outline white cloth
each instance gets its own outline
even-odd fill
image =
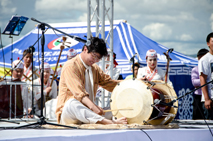
[[[28,77],[31,76],[29,79],[32,80],[32,76],[33,76],[33,78],[34,80],[38,78],[39,77],[35,74],[32,75],[32,69],[32,65],[30,65],[27,69],[24,65],[24,73],[23,74]],[[31,84],[32,82],[27,79],[23,76],[22,75],[22,80],[23,82],[27,82],[27,84]],[[34,72],[36,69],[36,73],[39,74],[38,69],[37,70],[34,66],[33,69]]]
[[[32,109],[32,96],[30,92],[32,91],[28,88],[32,86],[26,85],[27,86],[22,85],[21,89],[22,87],[22,93],[23,107],[24,113],[25,115],[28,111],[28,109]]]
[[[23,62],[19,60],[15,60],[14,62],[13,60],[12,67],[13,68],[14,68],[17,69],[15,68],[19,69],[23,69],[24,67],[24,66]]]
[[[157,73],[154,75],[152,80],[160,80],[164,81],[165,79],[165,71],[160,68],[156,67]],[[142,76],[147,76],[148,75],[147,70],[149,70],[149,68],[147,67],[142,67],[144,68],[139,68],[137,76],[138,79],[144,77]],[[167,83],[171,86],[173,87],[173,85],[171,81],[169,79],[169,74],[167,78]]]
[[[46,113],[45,117],[50,120],[57,120],[56,113],[55,115],[57,103],[57,99],[53,98],[55,99],[52,99],[46,102],[45,104],[45,108],[43,109],[43,113]]]
[[[27,109],[31,110],[32,108],[32,81],[30,81],[23,76],[22,77],[22,82],[26,82],[27,84],[27,85],[24,89],[24,91],[22,95],[24,110],[25,114],[27,111]],[[31,64],[27,69],[24,65],[24,72],[25,76],[29,77],[31,74],[33,77],[34,81],[37,77],[37,75],[35,74],[32,75],[32,66]],[[33,71],[37,70],[35,69],[37,68],[33,67]],[[31,80],[32,80],[32,77],[28,78]],[[37,72],[35,73],[38,73],[38,69]]]
[[[120,70],[119,70],[115,67],[113,67],[112,72],[112,77],[110,77],[114,80],[117,80],[120,74]],[[111,67],[109,66],[106,70],[105,74],[106,74],[110,75],[110,71]]]
[[[94,96],[92,88],[91,81],[89,75],[89,69],[86,69],[85,75],[85,79],[86,83],[85,81],[85,87],[89,94],[89,98],[93,103],[94,101]]]
[[[199,74],[200,76],[201,72],[206,75],[207,75],[206,83],[211,81],[212,79],[213,81],[213,72],[212,74],[213,70],[213,55],[209,53],[208,53],[202,57],[199,61],[198,64]],[[211,83],[209,84],[208,85],[208,94],[211,99],[213,99],[213,84]],[[202,92],[202,97],[201,101],[205,101],[203,93]]]
[[[120,74],[120,70],[119,70],[115,67],[113,67],[112,73],[112,77],[110,77],[114,80],[118,80]],[[104,92],[105,95],[109,95],[112,93],[106,90],[101,87],[99,87],[96,93],[96,97],[101,97],[102,93]],[[110,66],[106,69],[105,74],[111,75],[110,74]],[[110,103],[106,103],[107,107],[109,104]]]
[[[94,85],[93,82],[93,75],[91,67],[86,65],[83,61],[81,57],[81,53],[79,56],[79,57],[85,68],[86,68],[85,73],[85,88],[88,93],[89,93],[89,97],[92,102],[94,102],[94,98],[93,85]]]
[[[95,123],[104,119],[105,118],[95,113],[91,110],[89,109],[80,102],[78,100],[71,98],[65,104],[61,115],[61,119],[60,123],[63,124],[75,124],[80,123],[95,124]]]
[[[111,97],[111,92],[110,92],[106,90],[101,87],[99,87],[96,93],[96,99],[97,97],[96,101],[97,105],[99,103],[100,105],[99,100],[98,98],[102,96],[103,93],[105,96],[108,96],[108,98],[105,102],[106,107],[109,107],[110,104],[109,97]],[[120,70],[119,70],[115,67],[113,67],[112,72],[112,77],[110,77],[114,80],[118,80],[120,74]],[[109,67],[105,70],[105,74],[111,75],[110,74],[111,69],[110,71],[111,67],[109,64]],[[107,63],[106,64],[107,66]]]
[[[27,69],[25,65],[24,67],[24,73],[23,74],[28,77],[32,74],[32,64],[30,64],[30,65]],[[25,81],[23,80],[28,81],[30,80],[27,80],[23,75],[22,77],[22,81]]]
[[[36,109],[35,110],[37,114],[40,114],[40,111],[38,107],[37,102],[41,97],[41,86],[34,86],[33,92],[34,94],[34,105]],[[49,94],[49,97],[53,98],[52,99],[57,97],[57,85],[55,81],[53,81],[52,88],[52,89]],[[43,90],[44,89],[43,93],[45,97],[47,95],[47,91],[46,93],[45,89],[50,86],[51,80],[50,78],[45,86],[44,84]],[[37,79],[33,81],[34,85],[41,85],[40,78]]]

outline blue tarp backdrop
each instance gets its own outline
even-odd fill
[[[167,61],[165,55],[162,53],[167,52],[168,48],[152,40],[145,36],[134,28],[129,24],[121,21],[114,21],[114,30],[113,28],[114,40],[113,47],[116,54],[116,59],[119,65],[117,66],[121,71],[124,78],[131,73],[131,65],[129,61],[132,56],[136,53],[138,53],[138,56],[136,56],[135,61],[140,63],[144,67],[146,64],[145,56],[148,49],[155,49],[158,54],[158,66],[165,70]],[[191,69],[198,64],[198,60],[184,55],[175,51],[174,51],[170,54],[169,54],[172,60],[170,63],[169,74],[175,90],[178,97],[195,88],[191,84]],[[36,27],[35,29],[30,32],[26,35],[11,45],[6,46],[3,50],[4,52],[5,62],[3,62],[3,53],[0,49],[0,65],[2,68],[5,63],[6,67],[11,68],[11,56],[15,61],[18,57],[22,58],[23,51],[32,45],[36,42],[41,33]],[[44,61],[49,63],[51,66],[55,66],[60,52],[60,47],[61,43],[57,42],[57,40],[62,41],[62,34],[58,32],[54,32],[52,29],[48,29],[45,33]],[[51,26],[68,34],[79,37],[86,40],[85,35],[87,35],[87,23],[64,23],[50,24]],[[178,101],[179,103],[178,112],[176,118],[179,119],[192,119],[192,109],[193,95],[190,94],[183,98]],[[37,67],[41,58],[41,46],[39,42],[35,44],[34,61],[34,63]],[[71,44],[65,43],[72,48],[76,49],[80,54],[83,44],[83,43],[74,40],[68,37],[67,42],[71,42]],[[62,53],[62,55],[59,64],[63,64],[67,60],[66,56],[69,48],[65,48]],[[94,37],[95,35],[95,24],[91,24],[91,30]],[[105,28],[106,32],[105,34],[107,37],[110,27],[107,23]]]

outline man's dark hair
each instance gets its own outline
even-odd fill
[[[23,52],[23,56],[26,56],[24,55],[28,53],[28,50],[26,48]]]
[[[197,54],[197,57],[202,56],[209,52],[210,51],[204,48],[203,48],[199,50]]]
[[[212,39],[213,37],[213,32],[212,32],[209,34],[208,35],[206,39],[206,42],[209,42],[211,37]]]
[[[134,62],[134,66],[135,66],[139,68],[140,68],[140,65],[137,61],[135,64]],[[133,65],[132,64],[132,68],[133,70]]]
[[[27,55],[28,53],[30,54],[32,53],[29,53],[28,48],[27,50],[26,48],[23,52],[23,57]]]
[[[99,53],[101,55],[101,59],[103,56],[107,56],[108,54],[106,45],[103,39],[101,39],[97,37],[92,37],[88,40],[90,40],[91,44],[87,46],[88,45],[84,45],[84,47],[82,49],[83,52],[85,46],[87,47],[88,51],[88,53],[93,52]]]

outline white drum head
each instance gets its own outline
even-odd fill
[[[124,81],[123,81],[116,86],[112,93],[111,99],[112,99],[111,105],[111,109],[120,109],[120,110],[112,112],[114,116],[118,118],[122,117],[126,117],[128,121],[129,125],[131,123],[140,123],[142,124],[143,122],[148,120],[152,113],[153,107],[150,105],[153,104],[153,97],[151,92],[150,89],[147,89],[147,86],[143,81],[139,80],[135,80],[129,79]]]

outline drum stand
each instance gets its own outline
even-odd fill
[[[152,107],[157,109],[160,113],[159,115],[147,121],[144,121],[144,124],[149,124],[149,122],[155,119],[156,119],[161,116],[165,116],[169,117],[174,116],[173,114],[160,111],[156,106],[158,104],[159,104],[172,107],[177,108],[179,107],[174,106],[174,103],[178,100],[186,96],[191,93],[192,93],[197,90],[211,83],[213,83],[213,79],[212,81],[208,82],[205,84],[195,89],[190,91],[191,92],[188,92],[181,96],[175,99],[168,103],[162,101],[158,99],[159,100],[155,99],[157,100],[153,102],[155,103],[151,105]],[[165,123],[167,121],[166,117],[165,120],[163,122]],[[162,122],[161,124],[163,124]],[[160,115],[161,114],[163,115]]]
[[[169,106],[168,103],[163,102],[161,97],[159,101],[159,99],[155,99],[154,104],[151,105],[152,107],[156,109],[159,113],[156,117],[152,117],[154,118],[147,120],[149,121],[144,121],[143,120],[144,124],[149,125],[151,125],[149,122],[163,116],[167,117],[161,122],[162,126],[170,117],[174,117],[176,115],[169,113],[165,112],[160,110],[156,105],[159,104],[167,106]],[[155,83],[147,80],[148,81],[144,81],[150,84],[152,86],[148,86],[147,89],[151,89],[150,90],[155,92],[159,94],[161,94],[153,89],[151,88],[155,85],[156,85]],[[176,108],[178,107],[174,106],[172,107]],[[164,96],[166,96],[165,94]]]

